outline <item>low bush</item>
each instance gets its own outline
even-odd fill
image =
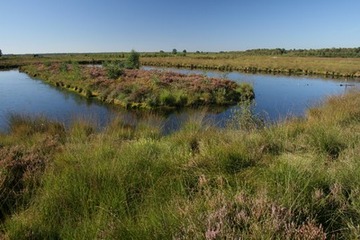
[[[125,68],[130,69],[139,69],[140,67],[140,54],[133,50],[130,53],[130,54],[127,58],[124,65],[125,65]]]
[[[104,66],[106,70],[107,76],[110,79],[117,79],[122,75],[124,74],[124,70],[120,63],[116,62],[107,62]]]

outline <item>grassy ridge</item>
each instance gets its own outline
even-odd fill
[[[163,137],[158,128],[145,124],[130,128],[119,119],[110,124],[104,132],[96,132],[90,123],[82,121],[76,123],[66,131],[57,124],[22,118],[11,119],[11,133],[0,135],[1,155],[11,163],[21,159],[30,164],[32,159],[48,159],[39,171],[18,171],[2,161],[1,190],[1,203],[3,215],[2,233],[4,238],[15,239],[39,239],[50,238],[79,239],[231,239],[238,238],[255,239],[357,239],[360,235],[360,176],[360,92],[354,92],[344,96],[332,97],[324,105],[309,110],[305,120],[294,119],[280,124],[267,127],[260,125],[250,116],[239,114],[226,129],[215,129],[209,126],[202,126],[199,121],[190,121],[180,131]],[[51,148],[34,155],[46,138],[53,139]],[[22,182],[22,190],[13,196],[14,191],[8,181]],[[13,154],[13,148],[22,149],[20,154]],[[8,203],[8,195],[14,200]]]
[[[37,54],[15,55],[8,55],[0,57],[0,69],[18,68],[25,65],[42,63],[46,64],[55,63],[68,62],[66,63],[76,62],[82,64],[100,64],[106,61],[112,61],[121,59],[125,59],[128,54],[124,53],[87,53],[89,54],[81,53],[75,53],[73,54]]]
[[[143,65],[170,67],[182,67],[187,68],[210,69],[225,71],[238,71],[252,73],[285,74],[302,75],[320,75],[326,77],[349,77],[360,78],[360,58],[331,58],[309,57],[270,56],[243,56],[219,54],[198,55],[181,56],[153,57],[142,57],[141,60]]]
[[[155,109],[160,108],[170,108],[190,106],[209,105],[226,105],[235,104],[242,100],[248,100],[253,98],[254,94],[252,86],[246,83],[240,84],[224,79],[209,78],[201,75],[187,75],[169,72],[157,71],[153,70],[149,71],[134,69],[121,69],[114,65],[107,65],[103,68],[95,67],[82,66],[76,63],[71,64],[61,63],[41,64],[23,66],[20,70],[25,72],[32,76],[45,80],[54,85],[74,91],[87,97],[94,97],[106,102],[120,105],[127,108]]]

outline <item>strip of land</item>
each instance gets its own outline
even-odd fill
[[[213,55],[204,56],[191,55],[187,56],[150,57],[142,57],[142,64],[151,66],[172,67],[196,69],[208,69],[224,71],[238,71],[248,73],[282,74],[293,75],[318,75],[323,77],[334,78],[344,77],[349,78],[360,78],[360,58],[331,58],[309,57],[266,56],[236,56],[229,57],[221,55]]]
[[[335,54],[328,57],[321,57],[322,53],[314,56],[287,54],[277,54],[271,55],[267,54],[261,55],[258,51],[251,54],[246,53],[229,52],[231,53],[184,53],[180,54],[160,53],[141,53],[141,61],[142,65],[189,68],[206,69],[225,71],[239,71],[249,73],[284,74],[299,75],[317,75],[330,78],[360,78],[360,57],[340,57]],[[22,55],[5,55],[0,58],[0,69],[16,68],[24,65],[40,63],[46,64],[50,63],[75,62],[82,64],[99,64],[110,61],[125,59],[130,53],[89,53],[87,54],[44,54]]]

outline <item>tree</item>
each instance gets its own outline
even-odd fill
[[[172,51],[172,54],[177,54],[177,49],[174,48]]]
[[[0,48],[0,57],[2,57],[2,52]]]
[[[183,52],[185,55],[187,53],[186,49],[184,49]]]
[[[130,54],[126,60],[125,65],[125,67],[128,69],[139,69],[140,67],[140,54],[134,50],[132,50]]]

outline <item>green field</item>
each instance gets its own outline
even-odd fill
[[[134,127],[124,124],[121,118],[114,120],[104,131],[99,131],[89,122],[80,119],[67,129],[60,124],[51,122],[45,119],[14,116],[10,118],[10,132],[0,134],[0,169],[1,237],[7,239],[238,239],[358,239],[360,235],[360,107],[360,92],[353,92],[344,96],[332,97],[320,107],[310,109],[304,119],[290,119],[285,122],[266,127],[244,107],[223,130],[201,124],[201,118],[190,121],[180,130],[168,136],[161,135],[161,129],[143,122]],[[150,115],[148,122],[156,122],[156,117]]]

